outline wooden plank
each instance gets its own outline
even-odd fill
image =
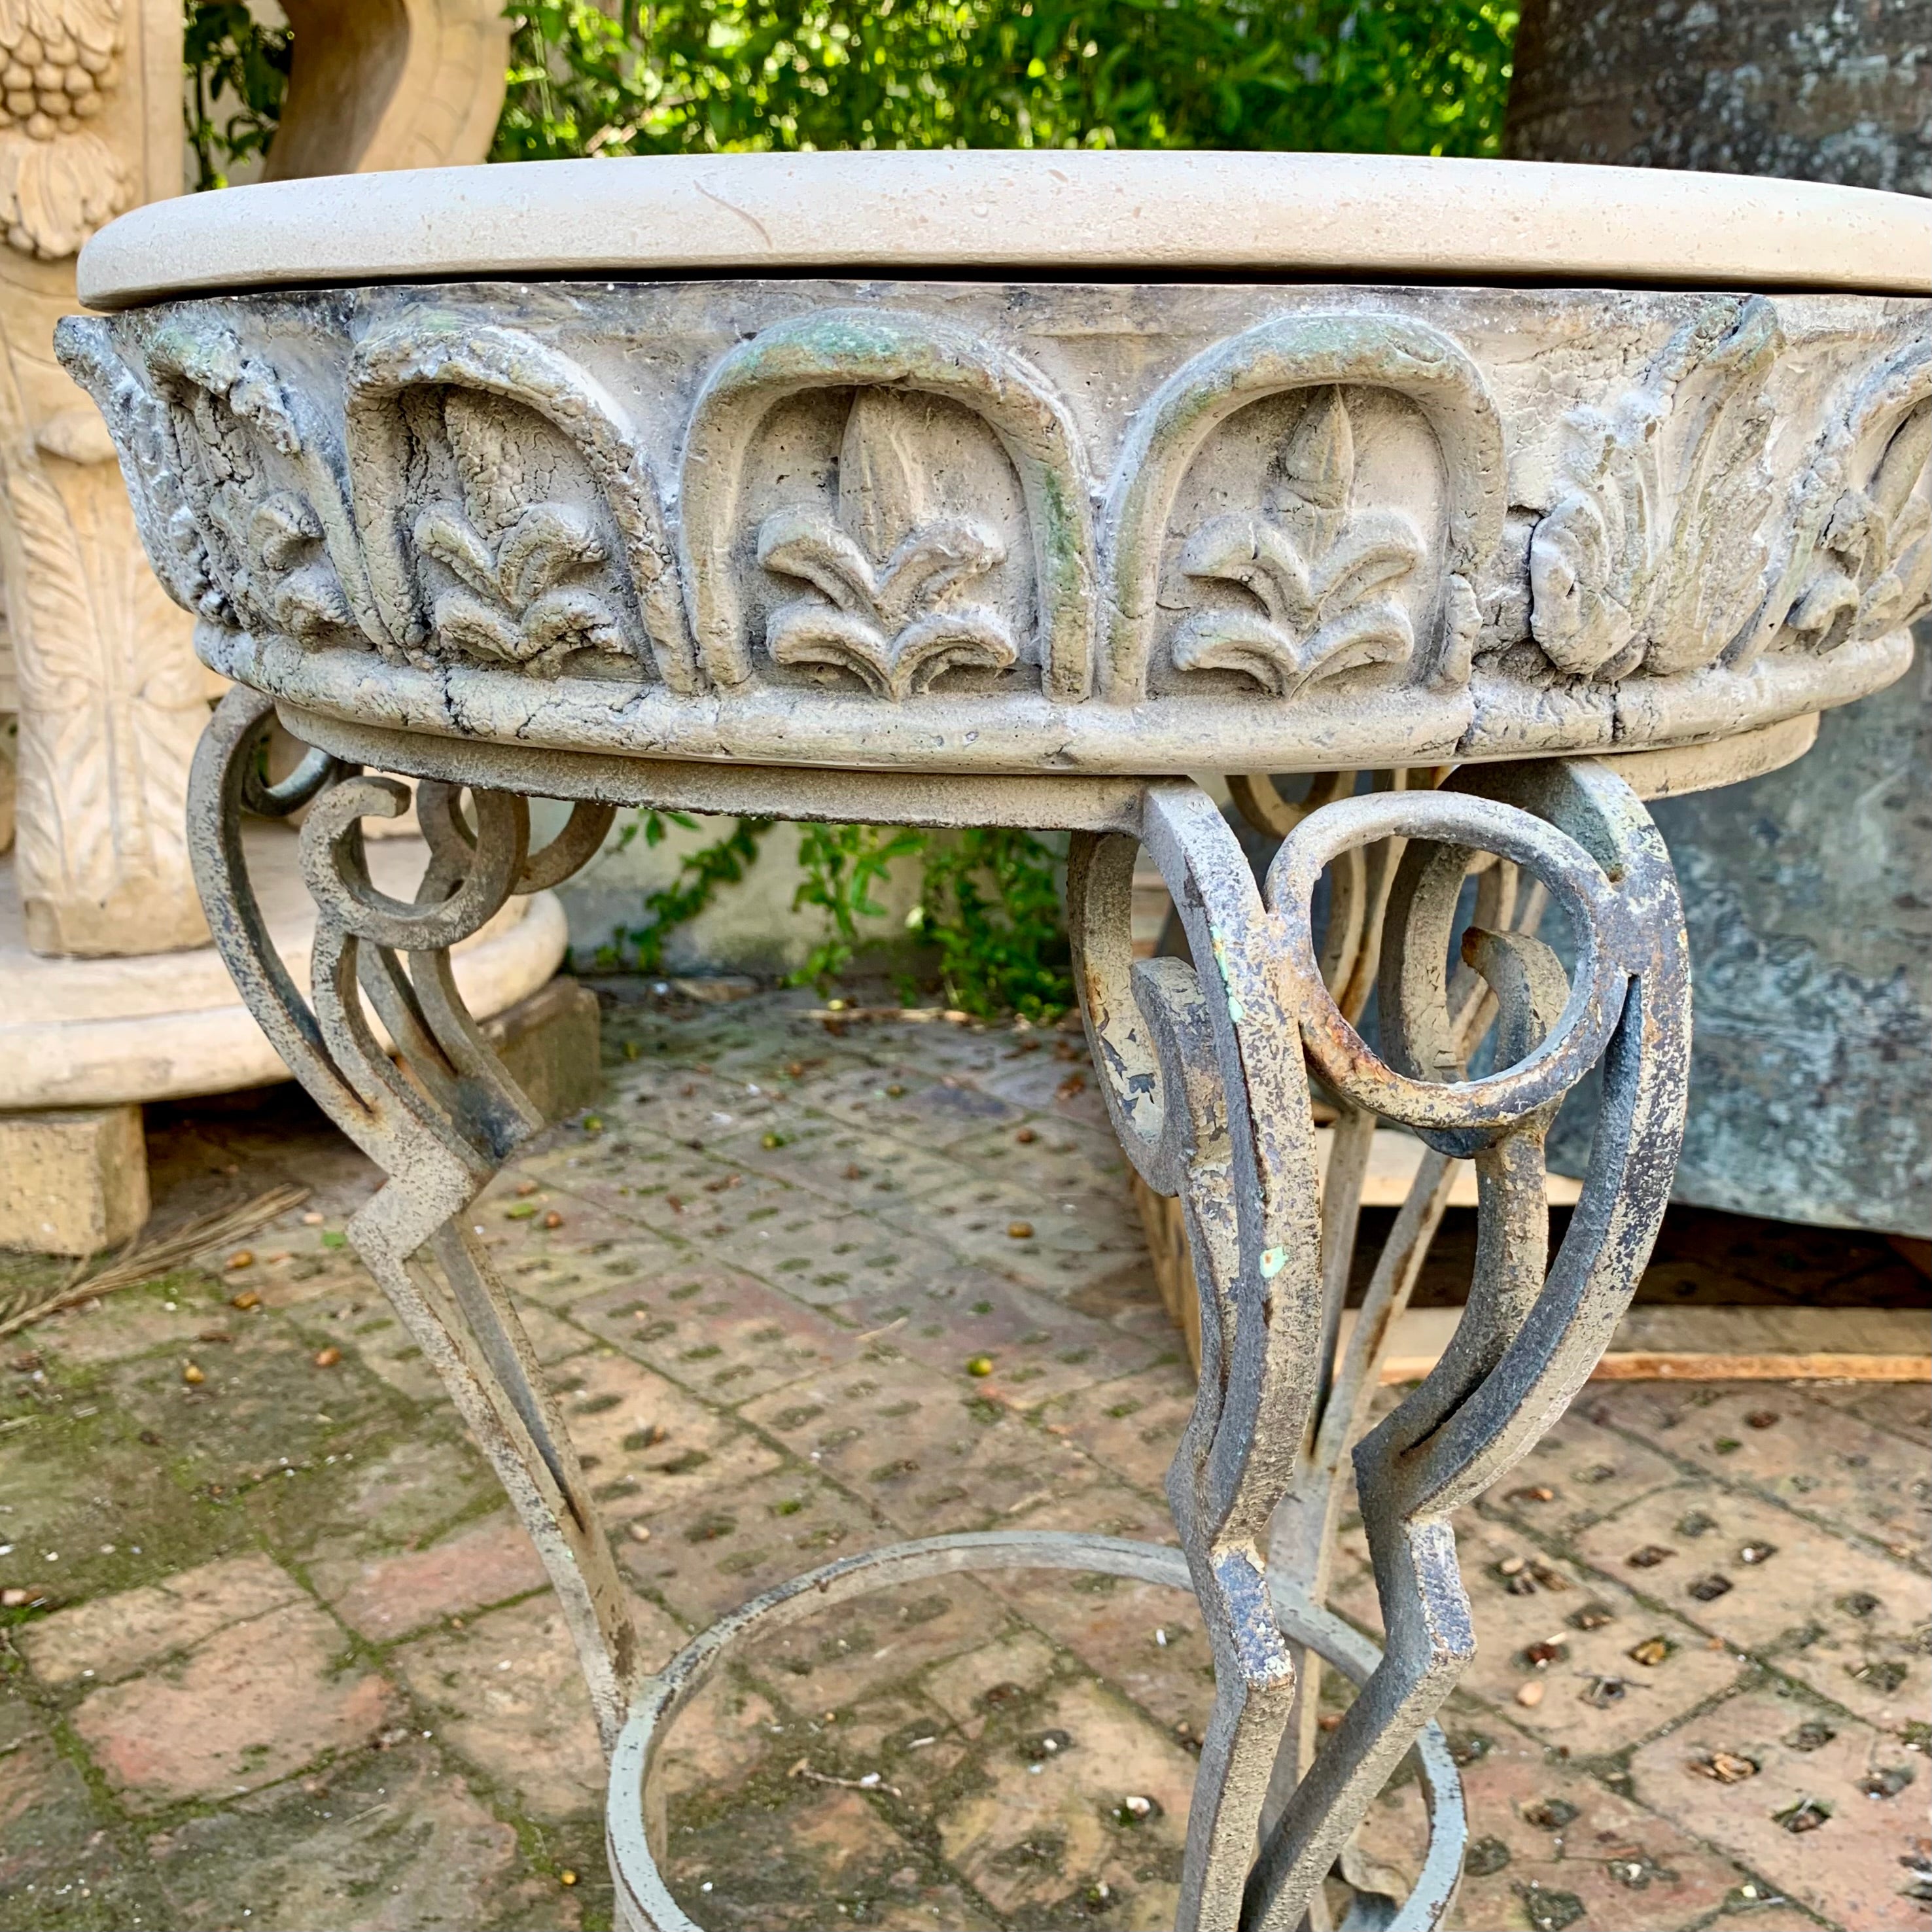
[[[1743,1306],[1670,1306],[1644,1304],[1629,1311],[1592,1378],[1596,1380],[1844,1380],[1912,1382],[1932,1382],[1932,1314],[1916,1310],[1859,1309],[1811,1310]],[[1447,1346],[1462,1310],[1451,1307],[1407,1310],[1397,1322],[1381,1375],[1385,1385],[1418,1380],[1432,1369]],[[1353,1326],[1354,1311],[1344,1311],[1344,1334]]]
[[[1628,1310],[1593,1380],[1847,1380],[1898,1382],[1932,1382],[1932,1312],[1912,1310],[1642,1304]],[[1163,1304],[1182,1335],[1195,1370],[1199,1366],[1199,1308],[1178,1202],[1155,1195],[1135,1175],[1130,1180]],[[1462,1311],[1457,1307],[1407,1310],[1397,1323],[1382,1368],[1382,1381],[1389,1385],[1418,1380],[1430,1370],[1446,1347]],[[1420,1150],[1411,1136],[1376,1134],[1377,1145],[1386,1139]],[[1384,1172],[1412,1158],[1398,1148]],[[1350,1310],[1342,1317],[1344,1342],[1355,1317]]]

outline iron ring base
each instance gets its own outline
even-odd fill
[[[865,1593],[938,1575],[966,1571],[1047,1568],[1112,1575],[1192,1592],[1186,1560],[1177,1547],[1083,1532],[1009,1532],[956,1534],[892,1545],[829,1564],[764,1593],[711,1625],[643,1686],[613,1750],[607,1789],[606,1845],[616,1896],[616,1922],[624,1932],[704,1932],[675,1902],[649,1841],[657,1754],[673,1721],[710,1680],[732,1645],[752,1634],[766,1634]],[[1440,1725],[1430,1722],[1414,1744],[1430,1826],[1428,1853],[1413,1892],[1391,1921],[1387,1932],[1428,1932],[1445,1918],[1460,1878],[1467,1829],[1460,1778]],[[1340,1619],[1276,1578],[1273,1586],[1274,1616],[1284,1634],[1361,1684],[1380,1660],[1376,1646]]]

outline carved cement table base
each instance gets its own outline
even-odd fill
[[[1180,1910],[1184,1932],[1322,1932],[1326,1879],[1397,1763],[1419,1750],[1432,1810],[1430,1862],[1397,1925],[1438,1924],[1460,1865],[1460,1794],[1432,1720],[1474,1649],[1450,1518],[1524,1453],[1581,1387],[1634,1291],[1667,1199],[1684,1112],[1690,998],[1676,883],[1639,796],[1725,782],[1801,754],[1818,713],[1899,676],[1932,578],[1932,212],[1903,198],[1784,182],[1345,158],[1048,154],[626,160],[247,190],[130,217],[90,246],[82,290],[115,315],[64,323],[58,351],[106,417],[149,556],[231,692],[196,758],[192,844],[210,926],[243,994],[291,1068],[390,1177],[350,1232],[500,1472],[563,1603],[612,1765],[609,1840],[622,1910],[634,1928],[688,1928],[655,1864],[650,1766],[664,1729],[735,1636],[896,1578],[977,1567],[1082,1566],[1191,1587],[1211,1638],[1217,1688],[1190,1817]],[[1142,1179],[1183,1204],[1201,1300],[1200,1389],[1168,1480],[1180,1550],[1092,1537],[946,1537],[853,1558],[752,1604],[647,1678],[614,1560],[532,1352],[469,1220],[470,1202],[538,1122],[463,1009],[448,951],[514,896],[560,881],[596,850],[618,805],[1071,832],[1068,902],[1081,1005],[1116,1131]],[[1372,1430],[1375,1366],[1466,1159],[1478,1172],[1480,1236],[1467,1309],[1440,1364]],[[270,946],[247,880],[241,818],[304,805],[302,868],[320,910],[306,1000]],[[1411,1130],[1428,1148],[1345,1351],[1337,1346],[1365,1164],[1378,1120]],[[1352,1459],[1387,1638],[1379,1654],[1325,1611],[1342,1471]],[[370,765],[414,776],[431,862],[412,902],[371,884],[360,826],[399,806]],[[1592,1160],[1561,1246],[1550,1255],[1543,1141],[1557,1106],[1598,1069]],[[1235,782],[1241,808],[1283,841],[1263,884],[1191,772],[1322,774],[1300,806],[1259,776]],[[1143,848],[1168,882],[1192,962],[1132,960],[1130,880]],[[261,782],[256,748],[274,714],[314,754],[280,788]],[[1319,1733],[1314,1694],[1326,1666],[1360,1686],[1337,1729]],[[526,796],[576,800],[567,830],[532,854]],[[1324,1186],[1318,1184],[1312,1088],[1341,1110]],[[1567,928],[1568,970],[1537,929],[1552,905]],[[1379,1052],[1356,1029],[1375,990]]]

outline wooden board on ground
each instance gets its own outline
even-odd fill
[[[1592,1377],[1600,1380],[1833,1380],[1932,1382],[1932,1314],[1918,1310],[1642,1304],[1630,1309]],[[1156,1195],[1134,1175],[1132,1183],[1163,1304],[1185,1340],[1190,1361],[1198,1371],[1200,1356],[1198,1304],[1179,1203]],[[1385,1384],[1419,1380],[1438,1360],[1462,1311],[1455,1306],[1407,1310],[1396,1323],[1381,1375]],[[1377,1154],[1385,1140],[1420,1149],[1410,1136],[1377,1133]],[[1394,1205],[1400,1192],[1385,1202],[1370,1196],[1366,1204]],[[1354,1314],[1344,1312],[1344,1340]]]

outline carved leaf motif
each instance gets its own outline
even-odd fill
[[[1677,333],[1642,386],[1607,410],[1580,409],[1566,419],[1556,496],[1532,533],[1529,556],[1532,634],[1556,667],[1570,674],[1610,682],[1640,668],[1663,675],[1714,662],[1750,620],[1762,596],[1767,551],[1760,533],[1772,506],[1773,484],[1765,460],[1770,412],[1759,385],[1782,340],[1773,310],[1760,298],[1712,308]]]
[[[758,560],[766,569],[812,584],[826,601],[806,599],[780,606],[767,620],[767,646],[775,662],[842,669],[882,695],[901,701],[954,668],[1006,668],[1018,652],[1005,620],[985,607],[950,608],[941,602],[957,585],[996,568],[1006,556],[997,532],[963,518],[923,519],[916,462],[908,448],[908,401],[888,390],[861,389],[852,404],[841,447],[838,519],[812,506],[790,506],[768,514],[758,531]]]
[[[1176,628],[1171,649],[1178,669],[1237,670],[1277,695],[1291,695],[1310,682],[1376,662],[1406,662],[1414,652],[1413,624],[1393,590],[1421,566],[1425,549],[1412,522],[1400,512],[1382,509],[1351,515],[1355,464],[1352,430],[1340,391],[1330,387],[1316,393],[1282,452],[1285,484],[1276,511],[1230,513],[1205,523],[1182,550],[1180,571],[1196,581],[1236,583],[1258,599],[1262,610],[1214,608],[1197,611]]]
[[[761,566],[777,574],[795,577],[814,585],[837,609],[855,613],[873,609],[876,602],[874,574],[870,562],[856,542],[821,512],[801,505],[778,510],[766,518],[759,532],[758,556]]]
[[[89,236],[130,204],[133,184],[120,158],[100,137],[88,130],[40,140],[18,128],[0,130],[0,218],[8,243],[17,250],[44,260],[58,260],[76,254]]]
[[[418,552],[442,564],[478,596],[494,599],[499,594],[495,562],[484,541],[460,512],[449,504],[432,505],[418,515],[413,530]]]
[[[768,645],[775,661],[788,664],[824,664],[852,673],[880,695],[902,701],[954,667],[1004,669],[1014,660],[1012,644],[1004,621],[980,606],[928,613],[889,640],[878,628],[860,616],[806,599],[787,604],[773,613],[768,625]]]
[[[340,536],[347,538],[334,471],[323,451],[310,447],[274,368],[246,353],[232,330],[179,319],[163,324],[150,340],[146,362],[155,388],[147,410],[118,398],[118,386],[102,364],[102,344],[86,346],[76,359],[99,399],[106,388],[119,440],[130,444],[154,511],[164,511],[170,587],[209,621],[319,641],[361,625],[329,548],[328,529],[317,497],[334,502]],[[278,487],[278,469],[291,466],[304,488]]]
[[[437,632],[446,645],[458,655],[516,663],[523,658],[518,628],[500,608],[461,590],[446,592],[436,601],[434,612]]]
[[[1932,442],[1932,350],[1915,341],[1867,374],[1810,468],[1794,488],[1789,535],[1774,583],[1750,629],[1734,644],[1727,661],[1743,668],[1784,637],[1811,652],[1825,652],[1907,626],[1932,605],[1932,513],[1923,488]],[[1886,440],[1864,488],[1851,480],[1861,452],[1882,434]]]
[[[598,598],[581,588],[566,587],[550,591],[537,599],[524,612],[521,632],[532,654],[529,662],[561,662],[563,657],[580,650],[615,650],[621,647],[620,634],[606,606]]]
[[[604,562],[606,552],[589,517],[572,506],[546,502],[530,508],[504,539],[499,554],[498,574],[506,599],[514,608],[526,609],[574,569],[592,567]]]
[[[458,655],[502,660],[554,676],[577,651],[621,650],[622,632],[608,605],[595,591],[564,580],[604,563],[608,553],[589,515],[572,506],[543,502],[525,510],[493,551],[488,542],[457,506],[442,502],[428,507],[417,518],[413,531],[418,554],[442,565],[464,587],[445,591],[434,601],[435,628],[445,645]]]
[[[317,561],[292,569],[274,585],[271,593],[273,612],[279,629],[305,642],[316,642],[353,624],[352,614],[335,572],[326,561]]]
[[[250,547],[266,566],[273,570],[292,569],[302,561],[308,545],[322,541],[322,527],[311,506],[292,492],[279,491],[263,500],[255,508],[249,522]]]

